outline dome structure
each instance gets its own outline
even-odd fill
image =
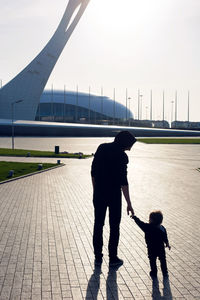
[[[100,123],[113,120],[124,120],[128,119],[133,118],[133,114],[127,107],[116,101],[105,96],[100,96],[88,93],[70,91],[54,90],[45,90],[40,98],[40,102],[38,106],[36,116],[36,120],[43,121],[75,122],[79,123],[83,122],[90,123]]]

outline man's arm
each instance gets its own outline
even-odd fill
[[[94,177],[90,177],[92,178],[92,183],[93,189],[94,191],[95,183],[95,178]]]
[[[91,175],[93,188],[94,190],[95,184],[95,176],[98,172],[99,167],[99,163],[101,156],[101,154],[102,144],[100,145],[99,146],[94,156],[91,167]]]
[[[124,185],[122,186],[121,187],[122,191],[125,199],[127,203],[127,212],[128,216],[130,211],[132,217],[133,215],[134,217],[134,210],[133,210],[130,198],[129,191],[129,187],[128,185]]]

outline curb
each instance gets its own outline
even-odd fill
[[[64,159],[62,158],[67,159],[80,159],[80,157],[73,157],[57,156],[38,156],[30,155],[32,156],[16,155],[1,155],[0,153],[0,157],[13,157],[28,158],[54,158],[58,159],[60,158]],[[81,159],[86,159],[92,157],[92,155],[88,155],[87,157],[81,157]]]
[[[61,167],[65,166],[65,164],[63,163],[59,164],[61,165],[57,165],[53,167],[51,167],[46,169],[31,173],[24,175],[14,178],[3,181],[0,182],[0,185],[3,184],[11,182],[17,180],[25,178],[30,176],[35,175],[48,171]]]

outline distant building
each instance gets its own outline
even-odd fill
[[[176,129],[183,129],[196,130],[200,130],[200,122],[196,122],[180,121],[173,121],[171,124],[171,128]]]
[[[129,118],[133,118],[133,115],[131,111],[123,105],[105,96],[100,96],[87,93],[69,91],[55,90],[53,91],[49,90],[45,90],[40,98],[40,102],[37,109],[36,116],[35,120],[40,121],[64,122],[77,123],[109,124],[114,121],[117,123],[117,121],[125,121],[127,116]]]
[[[164,120],[165,121],[161,120],[137,120],[132,119],[127,122],[131,125],[130,126],[140,127],[153,128],[166,128],[166,129],[170,127],[168,121]]]
[[[152,127],[155,128],[169,128],[170,127],[168,121],[164,120],[152,120]]]

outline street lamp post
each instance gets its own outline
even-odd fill
[[[189,127],[190,113],[190,93],[188,90],[188,116],[187,117],[188,121],[188,125]]]
[[[102,124],[103,116],[103,87],[101,87],[101,122]]]
[[[165,95],[163,90],[163,129],[165,125]]]
[[[88,99],[88,122],[90,125],[91,121],[91,90],[89,85]]]
[[[78,107],[79,93],[78,86],[77,84],[76,91],[76,100],[75,115],[75,123],[78,123]]]
[[[115,93],[115,89],[114,87],[113,94],[113,124],[115,124],[116,112],[116,104]]]
[[[177,120],[177,90],[175,93],[175,123]]]
[[[150,98],[150,119],[152,122],[152,91],[151,89]]]
[[[146,120],[148,120],[148,106],[145,106],[146,112]]]
[[[138,121],[140,118],[140,90],[138,90]]]
[[[141,94],[139,95],[140,105],[140,111],[141,115],[140,118],[142,121],[142,104],[143,106],[142,99],[143,95]]]
[[[19,103],[23,101],[24,100],[19,100],[15,101],[11,103],[11,111],[12,125],[12,148],[14,151],[14,121],[13,123],[14,117],[14,105]]]
[[[66,122],[66,87],[64,84],[64,94],[63,109],[63,122]]]
[[[128,110],[127,112],[128,107],[127,109],[128,101],[128,91],[126,87],[126,123],[127,123],[127,120],[128,118],[127,114]],[[126,125],[127,125],[127,124],[126,124]]]
[[[129,103],[129,128],[130,126],[130,107],[131,97],[128,97]]]
[[[173,116],[173,107],[174,101],[172,99],[171,104],[171,127],[172,129]]]

